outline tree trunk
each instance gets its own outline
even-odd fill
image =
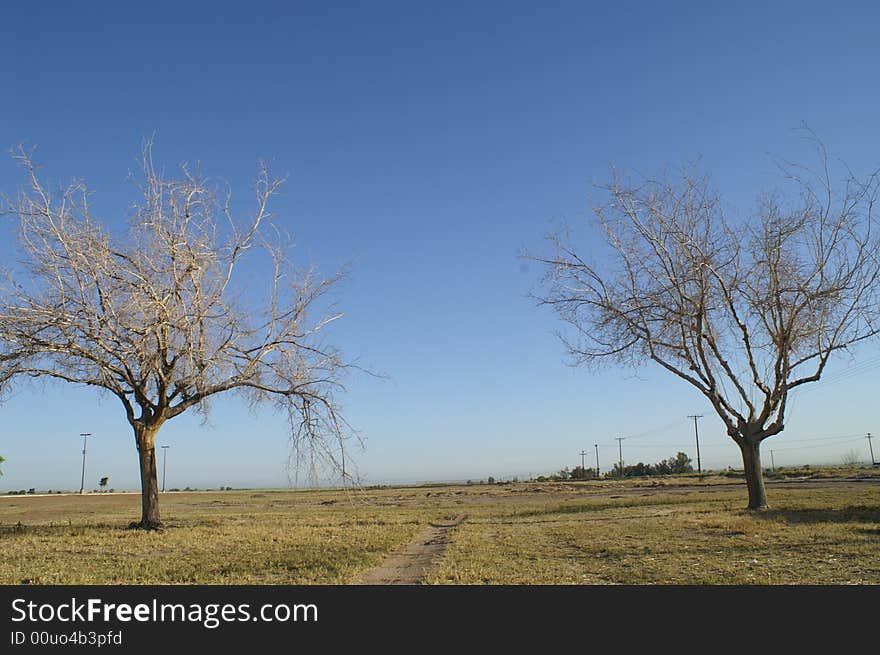
[[[766,494],[760,456],[760,441],[745,437],[739,445],[742,453],[749,500],[748,509],[759,511],[768,509]]]
[[[136,427],[135,432],[136,441],[139,457],[142,492],[142,518],[140,523],[133,523],[131,527],[149,530],[155,530],[162,527],[159,510],[159,491],[157,473],[157,467],[155,451],[155,437],[158,430],[154,428]]]

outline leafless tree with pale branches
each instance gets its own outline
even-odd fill
[[[748,491],[748,509],[768,508],[759,451],[762,441],[783,431],[791,391],[820,379],[831,356],[879,334],[880,316],[880,232],[873,209],[879,188],[877,172],[859,180],[848,169],[840,186],[833,184],[828,158],[822,144],[816,140],[819,164],[816,170],[783,162],[779,166],[796,194],[789,202],[779,193],[761,195],[753,216],[732,221],[708,177],[689,166],[671,178],[636,180],[613,172],[611,183],[602,189],[608,199],[595,210],[606,248],[593,263],[579,253],[565,234],[551,235],[552,255],[532,258],[545,264],[545,283],[538,302],[550,306],[570,328],[561,336],[575,364],[597,365],[605,360],[637,367],[650,360],[702,392],[741,451]]]
[[[341,376],[351,365],[323,341],[324,328],[341,315],[331,312],[326,295],[342,273],[323,279],[312,269],[296,268],[289,257],[290,246],[272,220],[268,204],[282,182],[261,165],[255,186],[255,206],[246,221],[234,218],[228,191],[183,166],[177,179],[166,179],[153,165],[151,144],[147,143],[135,181],[141,193],[124,239],[115,238],[90,214],[88,189],[79,181],[52,193],[40,179],[30,152],[20,148],[13,154],[27,174],[27,187],[5,203],[7,212],[17,218],[26,269],[24,275],[12,276],[0,299],[0,343],[5,361],[0,367],[7,382],[25,378],[49,378],[99,389],[117,397],[134,432],[139,458],[142,492],[142,518],[131,527],[160,528],[155,439],[163,423],[189,410],[207,413],[209,401],[225,392],[237,392],[254,406],[269,401],[289,415],[293,450],[300,461],[330,465],[345,478],[350,473],[345,458],[346,443],[354,435],[340,412],[336,397],[342,389]],[[262,284],[255,289],[244,282],[247,276]]]

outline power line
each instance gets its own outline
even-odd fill
[[[776,448],[777,451],[782,450],[782,451],[791,450],[815,449],[820,448],[825,448],[825,445],[819,444],[820,445],[798,446],[791,446],[780,448]],[[846,443],[859,442],[864,438],[859,436],[859,438],[842,441],[839,443]]]
[[[694,422],[694,426],[696,441],[696,452],[698,468],[698,474],[702,475],[701,467],[700,450],[699,443],[698,422],[697,424],[698,419],[703,417],[703,415],[689,415],[688,418],[693,418]]]
[[[821,384],[803,387],[800,391],[804,393],[820,388],[824,388],[830,385],[845,381],[880,368],[880,356],[876,356],[853,365],[825,378],[820,380]]]
[[[853,434],[829,436],[825,437],[816,437],[803,439],[795,438],[797,442],[832,441],[850,441],[856,438],[863,438],[860,433],[853,433]],[[664,442],[660,443],[643,444],[634,443],[629,446],[635,448],[654,448],[663,447],[688,448],[693,444],[673,443]],[[720,443],[706,442],[701,443],[700,447],[701,449],[733,445],[733,440]]]
[[[88,436],[92,436],[91,433],[79,433],[83,437],[82,464],[82,471],[81,484],[80,495],[84,494],[84,484],[86,464],[86,444]]]
[[[667,431],[673,428],[681,425],[682,421],[681,418],[666,425],[660,427],[647,430],[643,432],[628,436],[627,438],[632,439],[638,439],[647,436]]]
[[[774,447],[771,460],[776,451],[825,449],[865,439],[864,433],[858,433],[827,435],[817,435],[813,434],[802,438],[788,436],[791,440],[786,439],[783,443],[793,443],[789,446]],[[720,457],[720,450],[732,450],[734,443],[726,439],[722,442],[699,443],[698,423],[695,427],[695,441],[690,444],[672,443],[659,440],[651,440],[641,443],[631,442],[629,447],[656,450],[660,448],[671,448],[680,449],[679,452],[685,452],[697,443],[697,469],[702,474],[702,451],[708,449],[715,453],[714,457]],[[703,415],[688,415],[687,419],[680,419],[633,435],[612,438],[618,445],[620,469],[622,477],[624,470],[622,452],[622,441],[627,439],[636,441],[650,435],[662,433],[682,424],[684,420],[692,419],[696,422]],[[594,445],[596,457],[597,478],[601,475],[598,450],[599,443]],[[614,443],[608,442],[607,447],[613,447]],[[873,451],[871,441],[868,448]],[[586,461],[582,459],[582,468]],[[774,444],[779,442],[774,439]]]
[[[820,437],[802,438],[797,441],[810,441],[808,442],[817,441],[825,441],[846,439],[850,439],[856,437],[861,437],[860,433],[854,433],[852,434]]]
[[[624,473],[622,453],[622,441],[626,439],[626,437],[619,437],[614,439],[618,440],[619,453],[619,457],[620,475],[622,479]]]
[[[171,446],[167,445],[163,445],[160,447],[164,450],[163,461],[163,466],[162,489],[163,494],[166,489],[166,484],[167,462],[167,449]]]

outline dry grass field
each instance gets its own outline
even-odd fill
[[[165,530],[153,533],[124,529],[139,513],[139,495],[110,494],[0,497],[0,584],[349,584],[431,523],[464,512],[469,518],[450,533],[450,544],[425,582],[437,584],[880,584],[880,470],[854,471],[815,472],[767,482],[771,511],[756,515],[744,511],[745,489],[742,480],[720,476],[570,483],[529,483],[306,491],[277,490],[167,493],[161,499]]]

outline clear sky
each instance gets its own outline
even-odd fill
[[[206,174],[224,178],[245,196],[261,156],[290,177],[273,209],[296,238],[298,254],[328,273],[351,261],[353,274],[336,295],[345,314],[332,338],[352,359],[390,376],[388,381],[353,375],[344,399],[348,417],[366,440],[357,458],[366,482],[386,482],[535,475],[577,465],[583,448],[592,467],[596,443],[603,471],[617,458],[617,436],[622,436],[624,460],[654,462],[683,449],[693,457],[693,425],[685,416],[700,412],[703,467],[741,466],[737,450],[697,391],[657,370],[592,372],[567,366],[554,315],[529,300],[541,271],[517,257],[522,248],[541,251],[543,235],[560,224],[572,225],[585,248],[592,237],[586,226],[596,185],[608,179],[609,164],[650,173],[698,156],[730,203],[748,212],[756,192],[780,183],[770,156],[803,159],[809,151],[794,129],[805,122],[858,172],[880,166],[877,3],[739,2],[379,2],[11,3],[4,6],[0,27],[0,147],[31,143],[51,180],[84,177],[94,191],[97,213],[117,227],[136,192],[125,180],[144,137],[155,133],[155,156],[169,171],[183,161],[200,161]],[[118,402],[89,391],[49,384],[21,388],[0,407],[0,452],[7,460],[0,488],[79,488],[82,432],[90,432],[87,486],[106,474],[115,488],[138,487],[133,437]],[[168,486],[285,486],[286,424],[268,410],[252,415],[238,402],[217,403],[208,426],[186,415],[165,425],[157,441],[168,445]],[[777,464],[839,462],[851,449],[867,461],[866,432],[880,433],[876,398],[880,373],[876,348],[833,366],[829,381],[796,397],[785,433],[764,443]],[[24,180],[8,157],[0,158],[0,191],[13,192]]]

